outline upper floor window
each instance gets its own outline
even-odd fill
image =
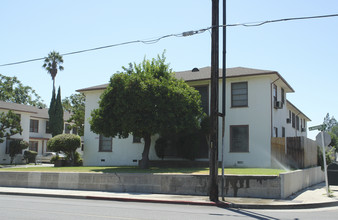
[[[283,88],[281,88],[281,99],[282,103],[285,103],[285,92]]]
[[[37,120],[30,119],[30,132],[38,133],[39,121]]]
[[[201,96],[201,103],[203,110],[206,114],[209,114],[209,87],[207,86],[196,86],[198,87],[194,87],[198,92],[199,90],[199,92]]]
[[[49,121],[46,121],[46,128],[45,132],[46,134],[50,134],[51,133],[49,125]]]
[[[248,83],[246,82],[241,82],[239,83],[232,83],[231,86],[231,106],[234,107],[247,107],[248,105]]]
[[[100,134],[99,137],[99,152],[111,152],[112,150],[112,137],[105,137],[104,135]]]
[[[278,86],[274,85],[273,90],[273,96],[275,103],[277,100],[277,87]]]
[[[295,128],[296,128],[296,116],[293,112],[292,114],[292,127]]]
[[[237,126],[230,126],[230,152],[249,152],[249,126],[247,125],[241,125]]]
[[[296,116],[296,129],[299,130],[300,130],[300,120],[299,116]]]

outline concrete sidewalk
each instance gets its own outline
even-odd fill
[[[36,196],[47,197],[69,198],[86,199],[93,199],[119,201],[132,202],[166,203],[171,204],[207,205],[213,206],[217,206],[225,208],[236,208],[259,209],[295,209],[314,208],[338,206],[338,186],[330,186],[331,194],[330,198],[326,194],[325,183],[321,183],[308,188],[285,200],[284,200],[249,198],[242,198],[226,197],[224,203],[223,201],[217,202],[219,203],[210,202],[207,196],[172,195],[164,194],[152,194],[130,193],[120,193],[96,191],[70,190],[51,189],[29,188],[7,187],[0,187],[0,194]]]

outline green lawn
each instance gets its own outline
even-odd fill
[[[161,173],[182,174],[209,174],[209,168],[164,168],[152,167],[148,169],[141,169],[137,167],[29,167],[27,168],[1,168],[0,171],[28,171],[51,172],[86,172],[109,173]],[[281,173],[286,172],[285,170],[277,169],[252,168],[251,168],[225,168],[225,174],[253,175],[278,175]],[[222,170],[219,168],[219,175],[221,175]]]

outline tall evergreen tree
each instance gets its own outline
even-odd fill
[[[61,91],[60,87],[59,87],[57,96],[55,104],[55,122],[54,126],[55,126],[53,130],[54,130],[53,134],[54,134],[53,136],[64,133],[63,132],[64,125],[63,116],[63,110],[61,98]]]
[[[49,117],[49,129],[52,134],[53,137],[54,135],[53,129],[55,126],[54,127],[55,117],[55,106],[56,102],[55,95],[55,89],[53,88],[52,96],[49,109],[48,111]]]
[[[63,109],[61,101],[61,90],[59,86],[58,93],[56,99],[55,98],[55,91],[53,88],[53,92],[49,110],[48,112],[49,114],[49,128],[51,132],[53,137],[59,134],[62,134],[63,132],[64,121],[63,120]]]

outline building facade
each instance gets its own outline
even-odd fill
[[[226,89],[226,110],[224,144],[224,150],[225,166],[229,167],[233,166],[252,167],[271,167],[271,137],[282,137],[307,136],[307,122],[311,120],[296,107],[292,103],[287,100],[287,94],[295,92],[294,90],[278,72],[265,70],[237,67],[237,68],[227,68]],[[106,138],[100,135],[91,132],[89,123],[91,111],[99,106],[98,102],[102,93],[108,84],[77,90],[79,92],[84,93],[86,97],[84,146],[84,165],[97,166],[124,165],[137,165],[143,150],[143,142],[137,141],[131,135],[128,139],[110,138]],[[176,72],[176,77],[185,80],[190,86],[194,87],[200,92],[202,100],[202,106],[207,115],[210,111],[210,67],[207,67],[199,69],[195,68],[189,71]],[[150,160],[161,160],[156,154],[154,146],[157,137],[152,138],[151,150],[149,156]],[[222,135],[222,125],[220,117],[219,126],[219,158],[221,161]],[[220,112],[221,110],[221,95],[222,87],[221,76],[222,70],[220,69],[219,93]],[[199,157],[197,160],[208,160],[207,155]]]
[[[0,101],[0,112],[7,112],[10,110],[19,115],[21,120],[20,124],[23,130],[21,134],[16,134],[7,139],[2,143],[0,143],[0,164],[10,164],[10,158],[8,152],[10,142],[15,139],[23,140],[29,142],[29,150],[32,150],[38,152],[38,155],[42,155],[43,153],[47,152],[47,142],[52,136],[49,130],[48,119],[49,121],[48,108],[40,109],[33,106],[29,106],[21,104],[11,103]],[[66,122],[70,117],[70,112],[64,112],[64,133],[77,133],[76,130],[69,128],[70,123]],[[22,155],[18,155],[15,159],[14,163],[22,163],[23,159]]]

